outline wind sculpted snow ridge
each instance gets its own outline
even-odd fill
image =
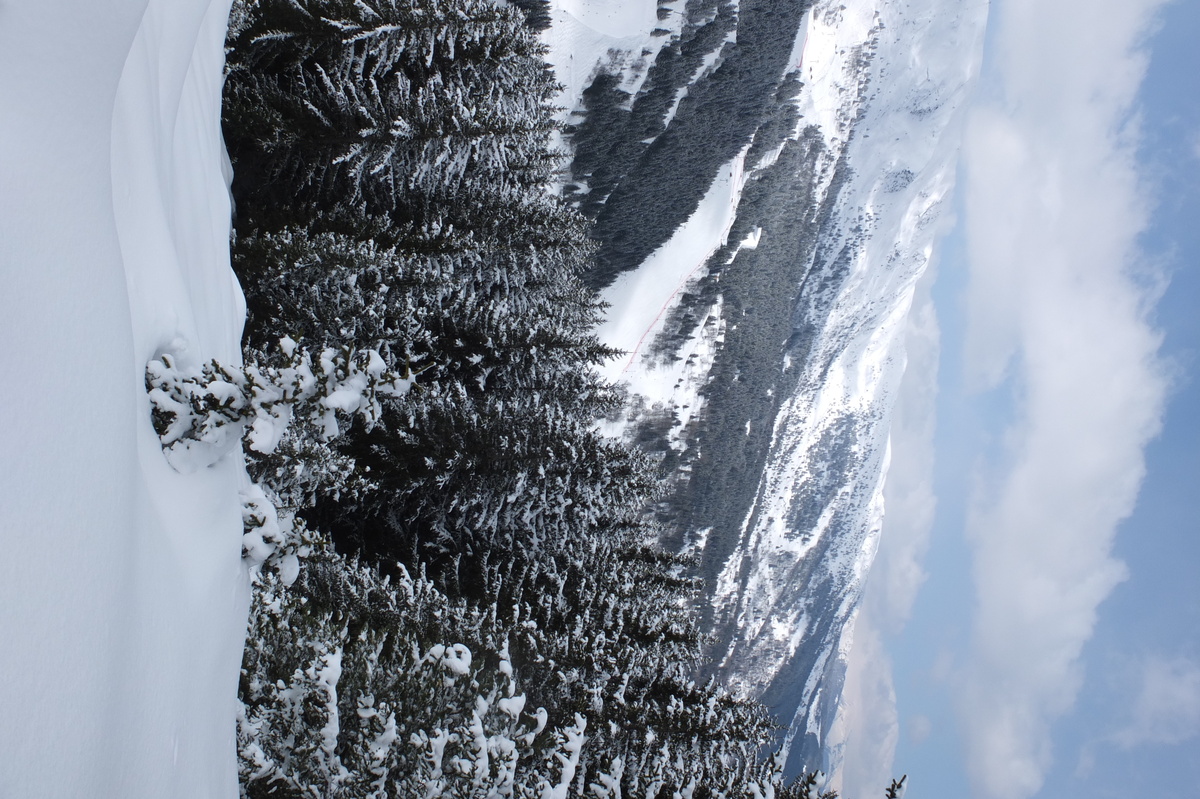
[[[887,434],[898,383],[904,371],[903,331],[916,282],[930,262],[953,185],[958,142],[957,119],[975,72],[987,7],[952,8],[939,0],[900,4],[863,2],[821,2],[812,11],[801,68],[807,90],[799,97],[805,121],[817,123],[840,178],[830,183],[831,213],[819,236],[813,267],[799,293],[794,337],[786,357],[803,361],[797,386],[776,417],[766,468],[734,554],[726,561],[714,591],[715,623],[726,643],[719,670],[730,685],[762,699],[791,724],[784,743],[790,750],[788,771],[804,766],[837,770],[841,751],[823,749],[837,711],[855,612],[875,553],[884,511],[882,491],[887,469]]]
[[[169,349],[196,364],[214,357],[237,363],[244,306],[229,264],[230,208],[219,112],[228,0],[132,0],[108,2],[4,3],[0,28],[0,71],[15,78],[0,82],[0,137],[6,162],[0,189],[0,248],[5,286],[0,292],[0,326],[9,376],[0,392],[0,525],[6,550],[0,568],[0,797],[236,797],[234,733],[236,691],[250,597],[241,552],[242,520],[238,493],[246,478],[239,453],[189,475],[169,466],[153,429],[145,384],[146,361]]]

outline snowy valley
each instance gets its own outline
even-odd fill
[[[611,307],[601,330],[602,340],[630,354],[609,362],[606,375],[629,388],[629,411],[607,423],[608,430],[660,450],[678,487],[671,509],[676,545],[698,552],[707,595],[701,607],[718,640],[711,653],[716,674],[736,690],[765,701],[787,726],[788,770],[839,768],[841,742],[831,739],[857,607],[883,524],[890,416],[905,365],[904,334],[916,283],[926,271],[948,219],[964,102],[977,67],[987,9],[930,2],[816,2],[795,22],[794,41],[775,84],[796,86],[763,111],[752,143],[718,168],[684,223],[635,268],[621,273],[602,292]],[[563,2],[547,38],[577,115],[587,115],[580,59],[601,73],[613,72],[634,113],[646,92],[647,70],[669,33],[718,24],[698,10],[703,4],[662,4],[656,31],[631,6],[614,27],[619,12]],[[707,39],[713,47],[676,96],[683,99],[734,54],[741,28],[735,24],[726,35]],[[739,22],[751,14],[769,15],[771,3],[736,3]],[[660,135],[671,130],[677,99]],[[643,175],[634,167],[626,180],[637,183]]]

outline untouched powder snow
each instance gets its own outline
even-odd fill
[[[189,475],[168,466],[150,423],[143,371],[150,357],[168,350],[188,363],[214,358],[236,363],[244,305],[228,263],[229,211],[227,169],[219,127],[220,88],[229,0],[136,0],[100,4],[76,0],[20,0],[0,6],[0,199],[0,337],[5,378],[0,383],[0,759],[0,795],[8,799],[70,797],[231,797],[237,794],[234,739],[236,687],[248,605],[247,575],[242,564],[239,490],[247,479],[237,454]]]

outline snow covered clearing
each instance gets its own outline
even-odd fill
[[[602,69],[623,78],[619,87],[633,96],[639,91],[660,50],[683,26],[682,12],[673,10],[665,20],[658,20],[655,5],[647,0],[607,0],[603,3],[584,0],[551,0],[551,26],[543,32],[542,38],[548,49],[546,56],[562,88],[553,101],[559,108],[558,117],[565,122],[579,109],[583,93]],[[570,150],[559,131],[554,133],[554,146],[565,152]],[[665,32],[654,36],[655,30]]]
[[[701,276],[700,271],[710,256],[727,242],[729,230],[734,220],[741,187],[743,153],[722,169],[693,214],[662,247],[657,250],[636,270],[621,274],[612,285],[602,292],[602,299],[614,309],[600,326],[598,336],[608,345],[624,351],[626,355],[609,361],[604,368],[605,377],[615,382],[634,380],[640,349],[659,331],[665,313],[677,300],[688,281]]]
[[[573,111],[601,66],[623,77],[620,87],[632,95],[637,93],[659,51],[682,26],[683,14],[674,11],[664,20],[658,21],[655,4],[646,0],[608,0],[604,3],[585,0],[552,0],[551,27],[544,32],[543,39],[549,49],[547,57],[562,88],[556,100],[565,115]],[[654,36],[656,28],[667,33]]]
[[[698,391],[704,385],[725,333],[720,301],[708,309],[695,334],[674,354],[675,359],[656,359],[644,352],[662,330],[668,312],[677,305],[687,284],[704,276],[703,268],[712,254],[726,244],[745,178],[743,170],[744,151],[721,170],[693,215],[636,270],[622,274],[601,295],[613,309],[597,331],[601,341],[625,353],[607,362],[601,371],[608,380],[626,385],[636,408],[633,417],[604,427],[610,435],[621,436],[629,423],[638,420],[638,411],[649,409],[672,412],[674,418],[668,439],[674,448],[682,447],[682,435],[689,421],[702,409],[703,400]]]
[[[228,0],[157,0],[108,3],[23,1],[4,5],[0,37],[0,73],[21,77],[0,82],[2,177],[0,181],[0,327],[7,376],[0,390],[0,531],[6,551],[0,571],[0,796],[216,797],[237,795],[234,734],[236,690],[248,602],[238,490],[246,484],[240,452],[186,476],[171,469],[153,429],[144,385],[146,362],[162,352],[194,365],[211,358],[237,364],[244,303],[228,263],[229,203],[218,115]]]

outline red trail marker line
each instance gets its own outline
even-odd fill
[[[668,297],[650,324],[640,337],[620,373],[622,375],[630,368],[647,337],[657,324],[674,299],[690,279],[704,264],[712,253],[711,252],[683,276],[676,287]],[[736,210],[737,185],[740,181],[744,167],[742,159],[738,158],[734,162],[731,172],[731,190],[730,206]]]
[[[655,327],[676,296],[695,272],[704,264],[707,257],[702,260],[685,275],[674,290],[668,297],[650,324],[641,336],[631,353],[628,360],[619,374],[623,375],[630,367],[634,361],[638,352],[649,334]]]
[[[804,56],[806,52],[808,40],[808,32],[806,29],[805,38],[799,59],[795,69],[800,70],[803,64]],[[810,16],[809,24],[811,27],[812,21]],[[808,13],[812,13],[810,10]]]

